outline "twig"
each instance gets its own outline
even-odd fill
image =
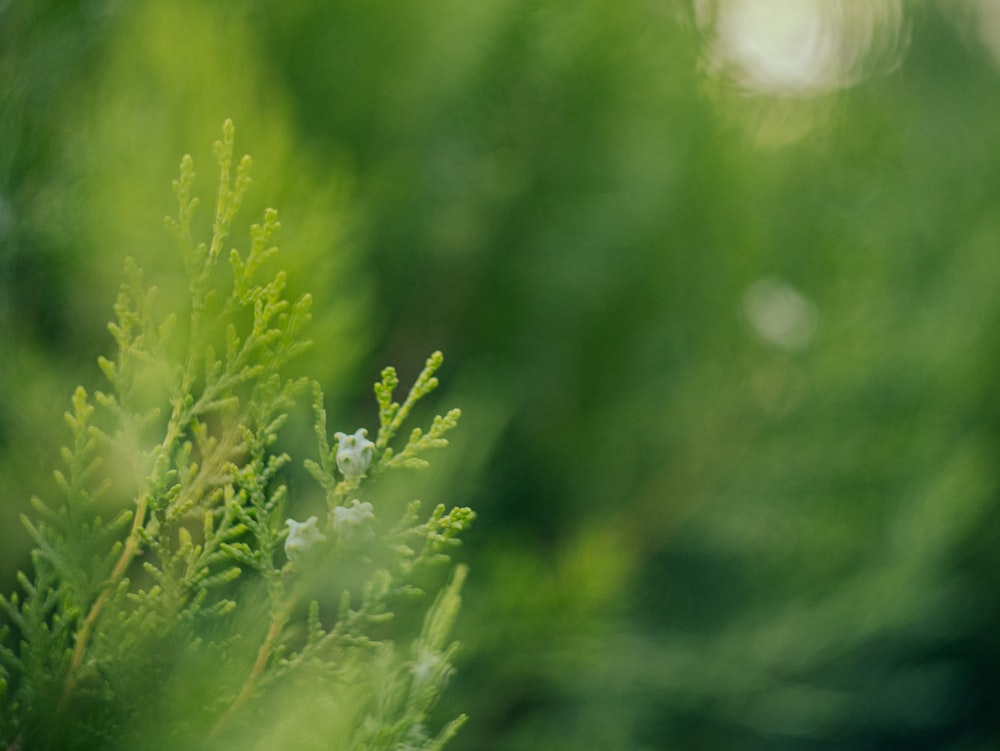
[[[273,652],[279,640],[283,629],[298,599],[297,595],[293,593],[288,597],[283,605],[275,612],[269,629],[264,641],[259,648],[257,657],[250,674],[244,683],[239,693],[217,722],[208,736],[213,738],[219,735],[231,722],[240,709],[252,696]]]

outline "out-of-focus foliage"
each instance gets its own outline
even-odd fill
[[[267,188],[251,194],[247,211],[259,215],[265,206],[289,206],[283,214],[282,244],[289,248],[288,271],[291,291],[325,289],[327,302],[314,318],[322,345],[307,357],[302,369],[318,375],[335,394],[356,370],[360,355],[373,347],[365,333],[368,302],[365,277],[359,273],[348,234],[349,179],[334,159],[319,160],[300,139],[285,94],[259,56],[248,12],[205,3],[73,4],[42,2],[32,10],[20,3],[7,6],[0,29],[10,38],[2,63],[10,84],[1,126],[6,134],[0,189],[0,292],[0,370],[4,387],[0,402],[0,459],[10,492],[0,510],[2,528],[16,530],[17,512],[48,478],[48,461],[61,439],[37,430],[61,414],[74,384],[81,380],[89,387],[101,381],[92,359],[108,339],[105,327],[126,255],[160,278],[177,270],[171,236],[159,229],[172,206],[168,187],[176,169],[176,155],[196,144],[208,143],[225,116],[239,118],[241,138],[259,145],[257,181]],[[7,572],[24,544],[15,537],[0,558]],[[161,293],[187,294],[183,278],[162,285]],[[208,174],[196,186],[209,193],[213,177]],[[194,153],[197,162],[210,163],[206,149]],[[58,48],[59,54],[42,55],[39,49]],[[233,241],[246,242],[246,231]]]
[[[291,164],[284,223],[331,221],[324,250],[283,237],[290,258],[352,264],[375,294],[346,302],[342,273],[326,272],[332,321],[364,322],[363,341],[339,335],[355,364],[360,347],[382,352],[375,361],[411,362],[437,347],[448,350],[467,417],[463,468],[480,467],[478,485],[456,488],[450,467],[437,472],[452,497],[467,490],[482,513],[467,550],[474,563],[459,631],[468,646],[453,690],[471,719],[453,744],[467,749],[988,748],[997,744],[998,433],[997,324],[1000,312],[1000,221],[997,217],[1000,85],[995,12],[988,1],[840,3],[783,3],[765,24],[747,0],[619,2],[608,0],[444,0],[431,6],[294,0],[283,3],[161,3],[7,6],[1,21],[4,44],[2,74],[14,82],[0,125],[21,146],[3,150],[3,266],[2,451],[4,557],[23,544],[9,518],[43,479],[31,471],[60,412],[65,368],[81,369],[104,316],[85,293],[137,243],[150,248],[149,223],[118,218],[162,204],[137,170],[143,160],[161,160],[168,175],[176,141],[232,115],[252,140],[276,148],[261,164]],[[330,213],[298,200],[329,177],[336,194]],[[123,149],[118,175],[96,166],[86,151]],[[84,209],[107,218],[81,232],[71,220]],[[223,30],[224,45],[203,43],[204,24]],[[771,35],[754,41],[752,20]]]

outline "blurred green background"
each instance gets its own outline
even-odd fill
[[[461,405],[465,427],[420,486],[426,500],[473,505],[480,517],[460,556],[473,566],[457,636],[467,645],[440,714],[472,716],[451,748],[472,751],[539,749],[992,749],[1000,745],[1000,503],[1000,14],[992,0],[784,0],[436,0],[432,2],[9,0],[0,4],[0,584],[10,592],[29,543],[17,519],[32,494],[51,495],[50,475],[66,432],[61,416],[74,385],[100,386],[95,357],[112,346],[106,328],[125,255],[134,255],[158,283],[177,269],[160,220],[175,209],[169,186],[181,153],[193,153],[206,199],[215,179],[209,147],[226,116],[237,122],[237,148],[255,155],[250,215],[277,205],[292,285],[316,297],[315,349],[307,366],[334,398],[329,410],[348,427],[375,421],[369,385],[386,362],[411,379],[434,348],[448,356],[436,409]]]

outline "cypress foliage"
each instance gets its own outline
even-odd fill
[[[31,572],[19,574],[20,590],[0,599],[0,742],[9,749],[272,747],[276,744],[359,749],[440,749],[464,721],[458,717],[436,732],[428,727],[430,712],[451,672],[456,645],[448,640],[467,570],[459,565],[425,613],[423,627],[391,624],[396,608],[422,596],[430,567],[449,561],[447,553],[474,517],[472,510],[439,505],[424,517],[416,500],[395,520],[390,509],[364,499],[381,472],[426,466],[425,452],[448,444],[444,434],[458,424],[459,409],[434,418],[427,431],[415,427],[405,442],[394,440],[417,402],[436,388],[441,353],[434,353],[401,404],[392,400],[400,379],[387,367],[375,389],[380,419],[375,442],[364,428],[329,435],[321,385],[289,374],[289,364],[309,348],[310,296],[288,297],[286,274],[276,267],[278,216],[272,208],[250,230],[248,251],[224,250],[251,180],[252,160],[246,155],[234,165],[234,125],[228,120],[214,150],[220,173],[210,240],[195,240],[194,164],[186,155],[174,186],[179,212],[166,221],[180,248],[189,284],[188,310],[167,310],[130,259],[109,327],[118,351],[98,361],[109,388],[90,394],[78,387],[66,416],[71,436],[55,475],[61,498],[33,501],[36,515],[22,520],[34,543]],[[298,398],[311,392],[318,456],[303,462],[325,496],[325,514],[299,522],[284,515],[296,506],[286,478],[294,457],[280,449],[280,434]]]

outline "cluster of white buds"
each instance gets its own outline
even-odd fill
[[[355,548],[370,540],[374,535],[373,523],[375,516],[372,504],[353,499],[348,506],[339,506],[333,509],[332,527],[340,544],[347,548]],[[336,465],[347,481],[353,481],[363,477],[374,459],[375,444],[367,438],[367,430],[361,427],[351,435],[337,431]],[[313,546],[328,539],[317,526],[318,518],[313,516],[303,522],[287,519],[289,530],[285,543],[285,553],[293,564],[299,562]]]

